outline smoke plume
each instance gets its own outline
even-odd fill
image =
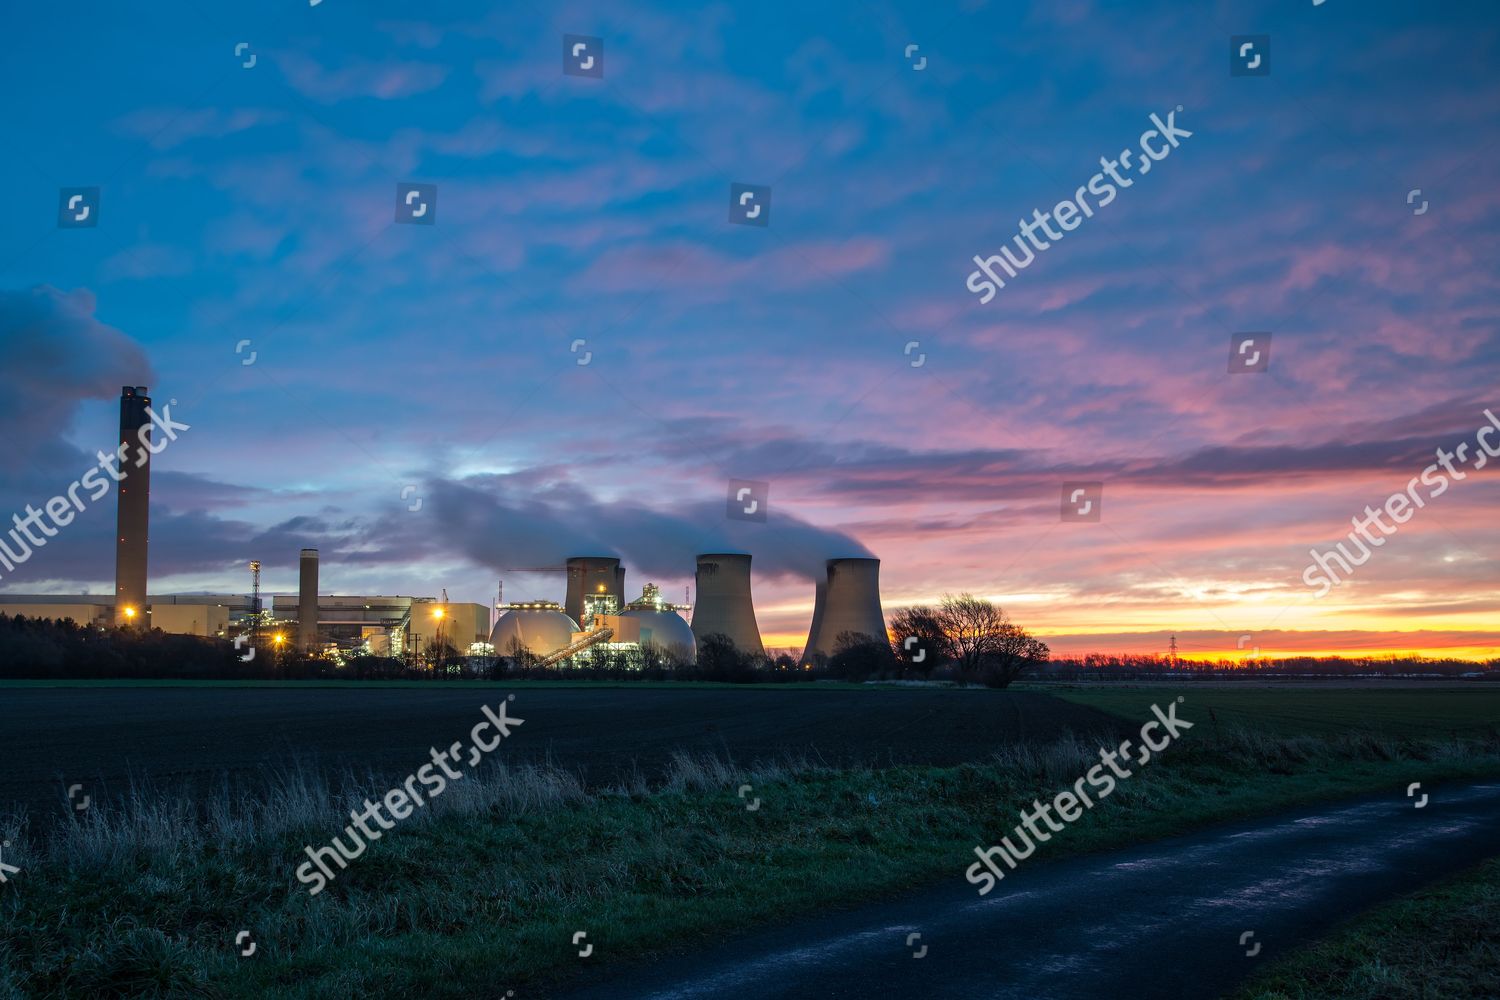
[[[647,576],[681,576],[691,572],[698,553],[741,552],[752,554],[757,574],[819,579],[827,558],[872,556],[868,548],[847,534],[818,527],[774,509],[766,523],[727,519],[724,499],[648,506],[634,501],[602,501],[575,484],[523,482],[519,476],[487,476],[458,481],[435,479],[427,483],[437,528],[444,546],[498,572],[532,566],[554,566],[575,555],[614,555]]]

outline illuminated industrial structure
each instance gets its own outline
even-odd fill
[[[311,635],[306,651],[377,655],[403,658],[414,652],[422,656],[431,644],[440,640],[461,655],[468,655],[475,643],[484,643],[489,637],[489,609],[486,605],[462,602],[444,602],[434,598],[366,595],[314,595],[310,630],[306,594],[274,596],[271,613],[273,622],[284,626],[296,623],[299,646],[305,635]]]
[[[622,617],[638,623],[639,641],[642,646],[654,646],[685,662],[693,662],[696,658],[696,643],[692,630],[679,612],[688,610],[687,606],[669,604],[662,599],[659,588],[655,584],[647,583],[641,597],[627,605]]]
[[[613,597],[615,612],[624,604],[624,582],[625,572],[618,558],[597,556],[570,557],[566,562],[567,586],[563,610],[574,621],[582,624],[590,614],[590,605],[603,612],[605,605],[601,597]]]
[[[592,582],[596,592],[578,595],[583,612],[581,622],[566,613],[563,607],[551,601],[533,601],[508,605],[491,632],[490,643],[498,655],[512,656],[525,652],[537,657],[543,667],[574,658],[585,660],[602,651],[636,651],[653,648],[688,663],[697,655],[691,630],[679,613],[687,608],[665,602],[657,585],[647,584],[641,596],[621,612],[616,595],[607,591],[609,578],[623,580],[623,573],[603,559],[590,561],[602,572]]]

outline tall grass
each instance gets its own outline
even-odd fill
[[[134,779],[125,795],[33,831],[24,811],[0,817],[0,836],[10,843],[3,856],[24,868],[42,866],[93,872],[141,863],[181,866],[208,852],[232,853],[303,836],[321,845],[349,824],[349,813],[393,787],[373,774],[346,770],[330,776],[301,761],[278,767],[268,781],[252,790],[222,781],[205,795],[168,790],[144,779]],[[494,760],[456,780],[399,826],[422,827],[445,817],[487,817],[495,821],[551,812],[608,799],[724,792],[748,783],[757,787],[815,773],[853,773],[800,758],[764,761],[745,768],[724,757],[677,751],[659,781],[651,782],[638,771],[612,784],[590,787],[575,773],[554,764],[513,766]],[[1251,729],[1228,728],[1167,750],[1146,768],[1168,769],[1170,756],[1213,754],[1231,757],[1250,767],[1278,773],[1316,759],[1444,762],[1500,751],[1497,740],[1450,737],[1427,740],[1402,739],[1366,733],[1327,738],[1275,736]],[[1070,735],[1048,744],[1016,744],[996,749],[989,760],[999,772],[1017,783],[1042,791],[1071,784],[1099,761],[1099,744]]]
[[[0,818],[0,831],[11,844],[4,857],[73,870],[97,870],[149,861],[173,866],[209,851],[233,852],[306,833],[320,844],[349,824],[349,814],[394,786],[370,772],[360,774],[348,769],[329,776],[302,762],[276,769],[269,780],[252,788],[221,782],[205,794],[190,794],[138,778],[114,801],[95,802],[86,812],[70,812],[60,823],[39,828],[31,839],[29,818],[23,810]],[[743,783],[765,783],[822,769],[798,757],[741,768],[728,758],[677,751],[657,783],[650,782],[638,771],[611,784],[588,787],[576,773],[551,763],[516,766],[493,760],[449,783],[444,791],[399,823],[399,828],[427,826],[445,817],[484,817],[501,820],[560,810],[603,799],[644,797],[656,793],[716,792]]]

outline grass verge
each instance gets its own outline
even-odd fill
[[[0,826],[15,846],[4,857],[23,869],[0,896],[0,996],[348,997],[421,993],[425,999],[541,994],[579,966],[571,935],[585,929],[598,961],[693,945],[727,931],[832,906],[878,899],[941,878],[961,879],[975,844],[992,844],[1034,797],[1054,795],[1097,762],[1097,746],[1068,739],[1045,748],[1010,748],[985,764],[836,771],[797,762],[739,768],[726,761],[679,756],[664,784],[587,789],[561,769],[493,766],[473,772],[358,857],[316,898],[293,878],[305,845],[324,845],[347,825],[349,808],[387,787],[347,777],[337,789],[304,772],[287,772],[271,794],[248,799],[226,790],[204,802],[142,789],[121,808],[92,810],[43,834],[15,818]],[[1421,781],[1500,775],[1500,741],[1491,739],[1279,738],[1236,731],[1176,745],[1044,848],[1037,861],[1179,833],[1204,824]],[[250,931],[258,954],[241,959],[235,943],[239,931]]]
[[[1429,1000],[1433,998],[1500,997],[1500,860],[1491,860],[1466,874],[1372,911],[1333,933],[1328,939],[1274,966],[1235,995],[1235,1000]]]

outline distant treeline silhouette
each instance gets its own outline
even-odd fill
[[[53,620],[0,615],[0,676],[11,678],[175,678],[225,676],[255,676],[254,672],[239,672],[240,664],[230,643],[221,640],[163,633],[159,630],[117,629],[78,624],[70,619]]]
[[[996,643],[977,652],[973,643],[950,644],[937,629],[919,633],[921,643],[890,636],[887,641],[850,633],[840,636],[833,656],[818,656],[802,667],[790,655],[756,656],[740,652],[726,637],[710,635],[700,640],[696,660],[687,661],[655,648],[602,651],[586,663],[539,667],[536,656],[519,649],[500,656],[463,657],[450,647],[440,652],[436,668],[381,656],[357,656],[340,663],[325,657],[262,648],[247,662],[248,645],[237,648],[229,640],[170,634],[131,627],[107,628],[61,620],[0,616],[0,679],[334,680],[559,679],[614,681],[690,680],[744,683],[833,680],[925,680],[1003,687],[1015,680],[1102,681],[1210,678],[1356,679],[1410,677],[1500,680],[1500,660],[1482,662],[1414,657],[1294,657],[1240,661],[1175,660],[1153,655],[1106,655],[1045,659],[1047,648],[1011,626],[995,631]]]
[[[1186,677],[1336,679],[1419,677],[1438,679],[1479,679],[1500,681],[1500,659],[1484,661],[1406,656],[1360,657],[1356,658],[1295,656],[1273,658],[1259,657],[1244,660],[1171,658],[1159,655],[1126,655],[1092,654],[1080,657],[1052,658],[1048,663],[1027,673],[1028,678],[1059,680],[1129,680]]]

